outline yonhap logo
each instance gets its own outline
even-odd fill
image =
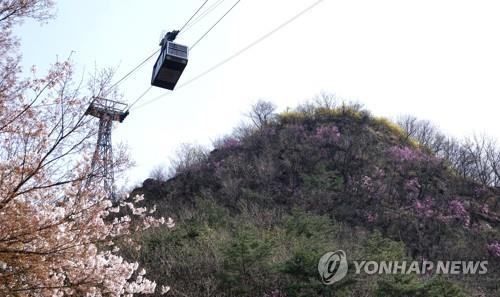
[[[318,269],[322,282],[327,285],[330,285],[341,280],[346,276],[348,269],[347,259],[346,254],[343,250],[339,250],[334,252],[329,252],[323,255],[319,261],[318,265]]]
[[[381,274],[399,274],[403,275],[414,274],[418,274],[422,275],[427,274],[444,274],[483,275],[488,273],[488,261],[440,260],[435,262],[427,260],[415,261],[417,260],[409,261],[387,260],[383,261],[361,260],[354,260],[350,263],[354,265],[354,274],[359,274],[364,273],[368,275]],[[343,279],[347,274],[348,270],[348,266],[346,254],[343,250],[336,250],[338,251],[325,253],[320,259],[318,265],[318,271],[320,275],[322,283],[326,285],[331,285]]]

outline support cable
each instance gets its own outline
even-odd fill
[[[180,34],[184,33],[188,31],[204,18],[219,6],[226,0],[218,0],[215,2],[210,6],[203,12],[190,23]]]
[[[158,49],[149,56],[146,58],[138,65],[130,71],[120,79],[116,82],[110,87],[109,86],[108,91],[110,91],[126,79],[136,71],[140,68],[148,61],[160,51],[160,49]]]
[[[149,86],[139,97],[128,106],[128,110],[127,111],[129,110],[141,99],[152,89],[152,86]]]
[[[179,31],[180,32],[184,30],[185,28],[189,23],[198,13],[205,5],[208,1],[209,0],[205,0],[204,2],[195,12],[189,19],[181,28]]]
[[[224,19],[224,17],[228,15],[241,1],[242,0],[238,0],[221,18],[219,18],[215,24],[210,27],[210,29],[203,34],[190,48],[190,50],[191,50],[212,30],[218,23]]]
[[[258,44],[262,42],[276,33],[294,21],[299,18],[324,1],[325,0],[318,0],[294,16],[278,26],[258,39],[251,43],[246,46],[232,55],[216,64],[198,75],[190,79],[177,87],[176,90],[178,90],[192,83],[215,70],[220,67],[234,59]],[[162,98],[171,93],[170,91],[165,93],[151,99],[136,107],[135,109],[139,109],[144,107]]]
[[[144,65],[148,61],[157,54],[162,49],[157,50],[147,57],[139,64],[130,71],[127,73],[111,86],[107,90],[110,91],[118,85],[129,77]],[[189,23],[198,13],[205,5],[208,1],[209,0],[205,0],[201,5],[195,12],[182,27],[179,31],[179,32],[183,30]]]

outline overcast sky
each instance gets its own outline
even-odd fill
[[[272,100],[281,110],[295,106],[321,92],[331,92],[344,99],[360,102],[376,115],[392,118],[402,114],[410,114],[432,121],[448,134],[456,137],[484,133],[500,139],[499,121],[500,73],[500,2],[496,0],[376,0],[325,0],[282,30],[228,63],[193,83],[143,107],[133,110],[124,123],[117,125],[113,135],[115,143],[124,142],[128,144],[137,166],[129,172],[130,183],[135,183],[146,178],[153,167],[166,163],[177,147],[185,142],[209,145],[213,139],[229,133],[241,120],[251,104],[261,98]],[[123,75],[156,50],[162,32],[179,28],[205,0],[92,0],[80,1],[60,0],[57,4],[57,17],[44,26],[29,21],[16,30],[22,41],[23,65],[44,69],[58,57],[65,58],[72,52],[78,75],[90,72],[96,67],[118,67],[117,78]],[[179,84],[189,80],[254,41],[318,0],[242,0],[231,13],[190,52],[190,60]],[[149,87],[154,58],[119,86],[129,104]],[[225,0],[217,9],[178,38],[177,42],[190,46],[237,0]],[[153,88],[136,106],[169,91]],[[218,0],[209,0],[205,7],[209,7]]]

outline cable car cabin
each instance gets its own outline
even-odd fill
[[[183,45],[177,44],[171,41],[165,41],[160,54],[154,66],[152,76],[151,85],[171,90],[173,90],[184,70],[188,61],[188,47]]]

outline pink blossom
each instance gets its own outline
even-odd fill
[[[429,196],[427,196],[423,201],[416,199],[414,201],[412,205],[412,209],[416,214],[421,215],[428,217],[430,217],[434,215],[434,200]]]
[[[456,200],[452,200],[449,205],[451,211],[453,215],[464,223],[464,226],[469,227],[470,225],[470,218],[469,214],[464,205],[462,201]]]
[[[340,138],[341,135],[339,131],[337,126],[333,125],[329,124],[331,125],[323,125],[317,128],[316,129],[314,137],[319,143],[324,144],[333,144],[337,142]]]
[[[498,258],[500,258],[500,242],[495,242],[497,243],[492,243],[488,245],[487,246],[488,251],[494,256]]]
[[[398,159],[408,161],[421,161],[423,158],[423,154],[419,151],[414,150],[408,147],[402,147],[404,148],[398,147],[393,147],[389,150],[392,155],[392,156]]]
[[[405,183],[405,187],[407,191],[412,192],[414,193],[419,192],[420,188],[420,184],[418,180],[418,178],[412,178]]]
[[[394,146],[389,149],[389,154],[397,161],[404,161],[410,164],[421,164],[426,165],[437,166],[441,161],[441,160],[433,156],[425,154],[425,153],[419,150],[406,147],[402,147]]]

